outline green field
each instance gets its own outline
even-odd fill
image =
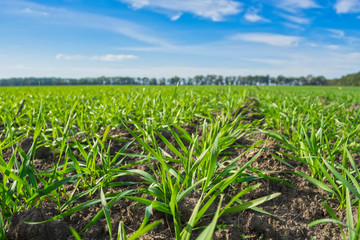
[[[360,227],[359,201],[360,197],[360,141],[360,88],[350,87],[204,86],[74,86],[70,87],[6,87],[0,89],[0,239],[148,239],[359,239]]]

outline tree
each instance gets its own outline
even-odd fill
[[[155,78],[151,78],[149,84],[152,85],[157,85],[157,79]]]
[[[166,79],[165,78],[161,78],[159,81],[159,85],[165,85],[166,83]]]
[[[180,80],[181,79],[177,76],[175,76],[169,79],[169,84],[172,85],[176,85]]]
[[[195,83],[196,85],[200,85],[202,83],[204,76],[200,75],[198,75],[194,77]]]

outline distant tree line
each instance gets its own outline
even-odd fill
[[[332,85],[347,86],[360,86],[360,72],[357,73],[349,74],[338,79],[336,79],[332,82]]]
[[[343,85],[360,86],[360,71],[359,73],[347,75],[339,79],[335,79],[329,80],[322,76],[315,76],[309,75],[305,77],[288,77],[281,75],[274,77],[258,75],[240,76],[205,75],[200,75],[190,78],[183,78],[176,76],[169,78],[158,78],[136,77],[111,77],[83,78],[78,79],[70,78],[63,78],[49,77],[41,78],[37,77],[13,78],[0,79],[0,86],[43,86],[66,85],[177,85],[175,84],[184,85],[262,85]]]

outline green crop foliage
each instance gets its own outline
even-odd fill
[[[273,214],[261,209],[261,204],[278,196],[278,192],[250,200],[242,200],[245,196],[261,186],[257,181],[264,179],[276,180],[281,184],[289,184],[283,179],[273,177],[255,168],[263,151],[270,151],[274,158],[294,169],[289,174],[296,174],[310,181],[314,186],[325,190],[328,198],[335,199],[338,204],[337,209],[333,209],[324,201],[323,206],[332,218],[315,220],[309,226],[329,222],[336,223],[343,233],[343,239],[359,239],[360,213],[355,214],[354,208],[359,208],[360,190],[359,182],[360,122],[360,89],[343,87],[284,87],[262,86],[258,87],[180,86],[74,86],[70,87],[9,87],[0,90],[0,239],[5,239],[12,214],[40,206],[45,201],[50,201],[57,207],[58,215],[40,222],[31,222],[27,224],[39,224],[63,218],[93,206],[98,206],[98,212],[83,228],[70,230],[76,239],[81,239],[83,233],[102,218],[106,220],[109,239],[136,239],[144,234],[148,234],[160,224],[171,222],[171,230],[176,239],[191,239],[196,235],[198,239],[210,239],[218,226],[217,222],[225,214],[233,214],[250,209],[265,214]],[[115,226],[112,222],[112,207],[126,199],[145,206],[143,222],[131,233],[121,220]],[[190,196],[197,196],[197,201],[189,217],[184,219],[180,205]],[[51,160],[44,169],[37,165],[37,157],[45,148],[49,152],[46,157]],[[266,134],[265,139],[260,139],[249,145],[241,145],[239,141],[259,133]],[[309,170],[302,172],[295,168],[288,159],[299,162]],[[346,210],[346,221],[340,221],[336,212],[341,209]],[[154,211],[161,212],[165,219],[151,221]],[[275,141],[279,149],[268,149],[265,144],[270,141]],[[238,164],[247,154],[256,151],[246,163]],[[204,218],[212,220],[205,226],[201,224]],[[234,149],[243,149],[242,153],[236,155]]]

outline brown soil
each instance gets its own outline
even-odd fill
[[[258,189],[244,196],[241,200],[251,200],[277,192],[281,192],[280,196],[259,206],[277,217],[262,214],[252,210],[246,211],[240,213],[223,215],[219,220],[218,224],[228,226],[215,231],[214,239],[296,239],[340,239],[341,235],[337,226],[330,224],[321,224],[310,228],[306,225],[315,220],[330,217],[320,203],[325,200],[327,195],[306,180],[296,175],[282,172],[273,172],[266,175],[283,179],[292,184],[294,188],[275,180],[262,179],[249,184],[263,183]],[[44,224],[30,225],[26,224],[27,221],[33,222],[45,220],[59,214],[55,205],[48,200],[42,203],[39,207],[13,214],[8,229],[7,234],[9,239],[74,239],[69,230],[70,225],[79,232],[101,209],[101,204],[96,204],[62,219]],[[137,230],[141,224],[144,216],[145,206],[128,199],[121,199],[110,210],[113,232],[117,232],[119,222],[123,221],[126,232],[130,234]],[[172,228],[172,218],[154,210],[150,222],[160,219],[165,220],[161,224],[139,239],[175,239],[174,232]],[[251,166],[261,171],[293,171],[292,169],[273,158],[270,153],[275,151],[264,150],[259,157]],[[109,235],[105,217],[102,218],[81,235],[83,239],[108,239]],[[112,156],[124,146],[125,142],[134,140],[132,136],[125,130],[118,129],[110,131],[109,136],[122,139],[125,141],[106,141],[110,146],[110,152]],[[188,220],[199,196],[198,192],[194,192],[178,203],[182,214],[181,218],[184,223]],[[53,160],[53,154],[45,148],[36,150],[34,166],[42,170],[51,167]],[[251,145],[257,139],[267,139],[264,134],[256,134],[239,140],[236,144],[243,145]],[[238,162],[239,166],[244,164],[259,151],[255,149],[244,154]],[[297,162],[280,155],[284,159],[301,171],[308,173],[308,168]],[[122,187],[108,187],[103,191],[112,192],[121,192],[135,187],[130,185]],[[233,159],[246,150],[245,148],[232,148],[228,159]],[[286,151],[278,146],[276,141],[271,140],[266,143],[267,148],[279,151]],[[134,153],[141,154],[143,150],[135,143],[126,151]],[[99,198],[99,194],[91,195],[80,199],[76,204]],[[20,145],[25,152],[30,148],[32,140],[24,140]],[[171,134],[162,131],[162,133],[174,146],[178,146]],[[233,195],[245,188],[244,184],[233,184],[233,189],[238,189]],[[141,181],[138,177],[126,176],[121,181]],[[203,226],[210,223],[211,217],[200,220],[199,225]],[[150,172],[148,166],[144,164],[136,167]],[[190,126],[185,128],[191,132],[196,132],[196,128]],[[329,204],[336,210],[336,202],[329,200]],[[130,157],[126,162],[135,161],[136,157]],[[74,185],[68,184],[65,189],[73,189]],[[198,235],[202,230],[194,231],[194,236]],[[345,213],[340,212],[340,221]],[[167,147],[163,145],[164,150],[169,151]],[[5,158],[10,156],[4,154]]]
[[[350,106],[349,110],[352,111],[357,112],[360,108],[360,104],[359,103],[355,103],[351,106]]]
[[[283,172],[274,172],[267,174],[270,177],[276,177],[284,180],[292,185],[292,187],[275,180],[265,179],[261,180],[262,186],[243,198],[252,199],[278,192],[281,192],[280,196],[259,206],[259,207],[277,216],[278,218],[252,211],[243,212],[239,217],[239,227],[242,228],[242,233],[254,237],[249,239],[278,239],[313,239],[316,235],[316,239],[340,239],[341,234],[339,230],[336,226],[331,224],[325,225],[320,225],[310,228],[306,225],[315,220],[330,217],[320,202],[325,200],[327,194],[323,191],[317,188],[305,179],[294,174],[284,173],[286,171],[294,171],[294,170],[278,161],[274,157],[269,154],[273,151],[268,150],[264,150],[252,165],[256,169],[264,171],[283,171]],[[298,162],[278,154],[285,160],[297,169],[305,173],[309,174],[308,167],[302,165]],[[244,164],[256,154],[257,150],[255,149],[245,154],[238,164]],[[278,147],[276,141],[272,140],[263,145],[267,148],[285,152],[287,151]],[[256,134],[252,138],[265,140],[266,136],[262,134]],[[335,210],[337,206],[335,201],[330,201],[329,203]]]
[[[63,219],[56,220],[48,223],[32,225],[33,224],[26,224],[23,222],[40,222],[56,216],[58,212],[53,204],[42,204],[42,206],[37,208],[30,208],[29,210],[18,213],[14,213],[11,218],[9,226],[9,231],[7,232],[7,236],[9,240],[21,239],[25,240],[36,239],[55,239],[57,240],[66,239],[70,236],[70,232],[68,223]]]
[[[244,104],[244,105],[240,107],[240,106],[232,112],[232,115],[236,117],[241,114],[242,115],[244,116],[244,120],[251,122],[255,120],[260,120],[264,118],[264,115],[259,111],[259,107],[260,103],[258,99],[252,97],[247,99],[250,100]]]

